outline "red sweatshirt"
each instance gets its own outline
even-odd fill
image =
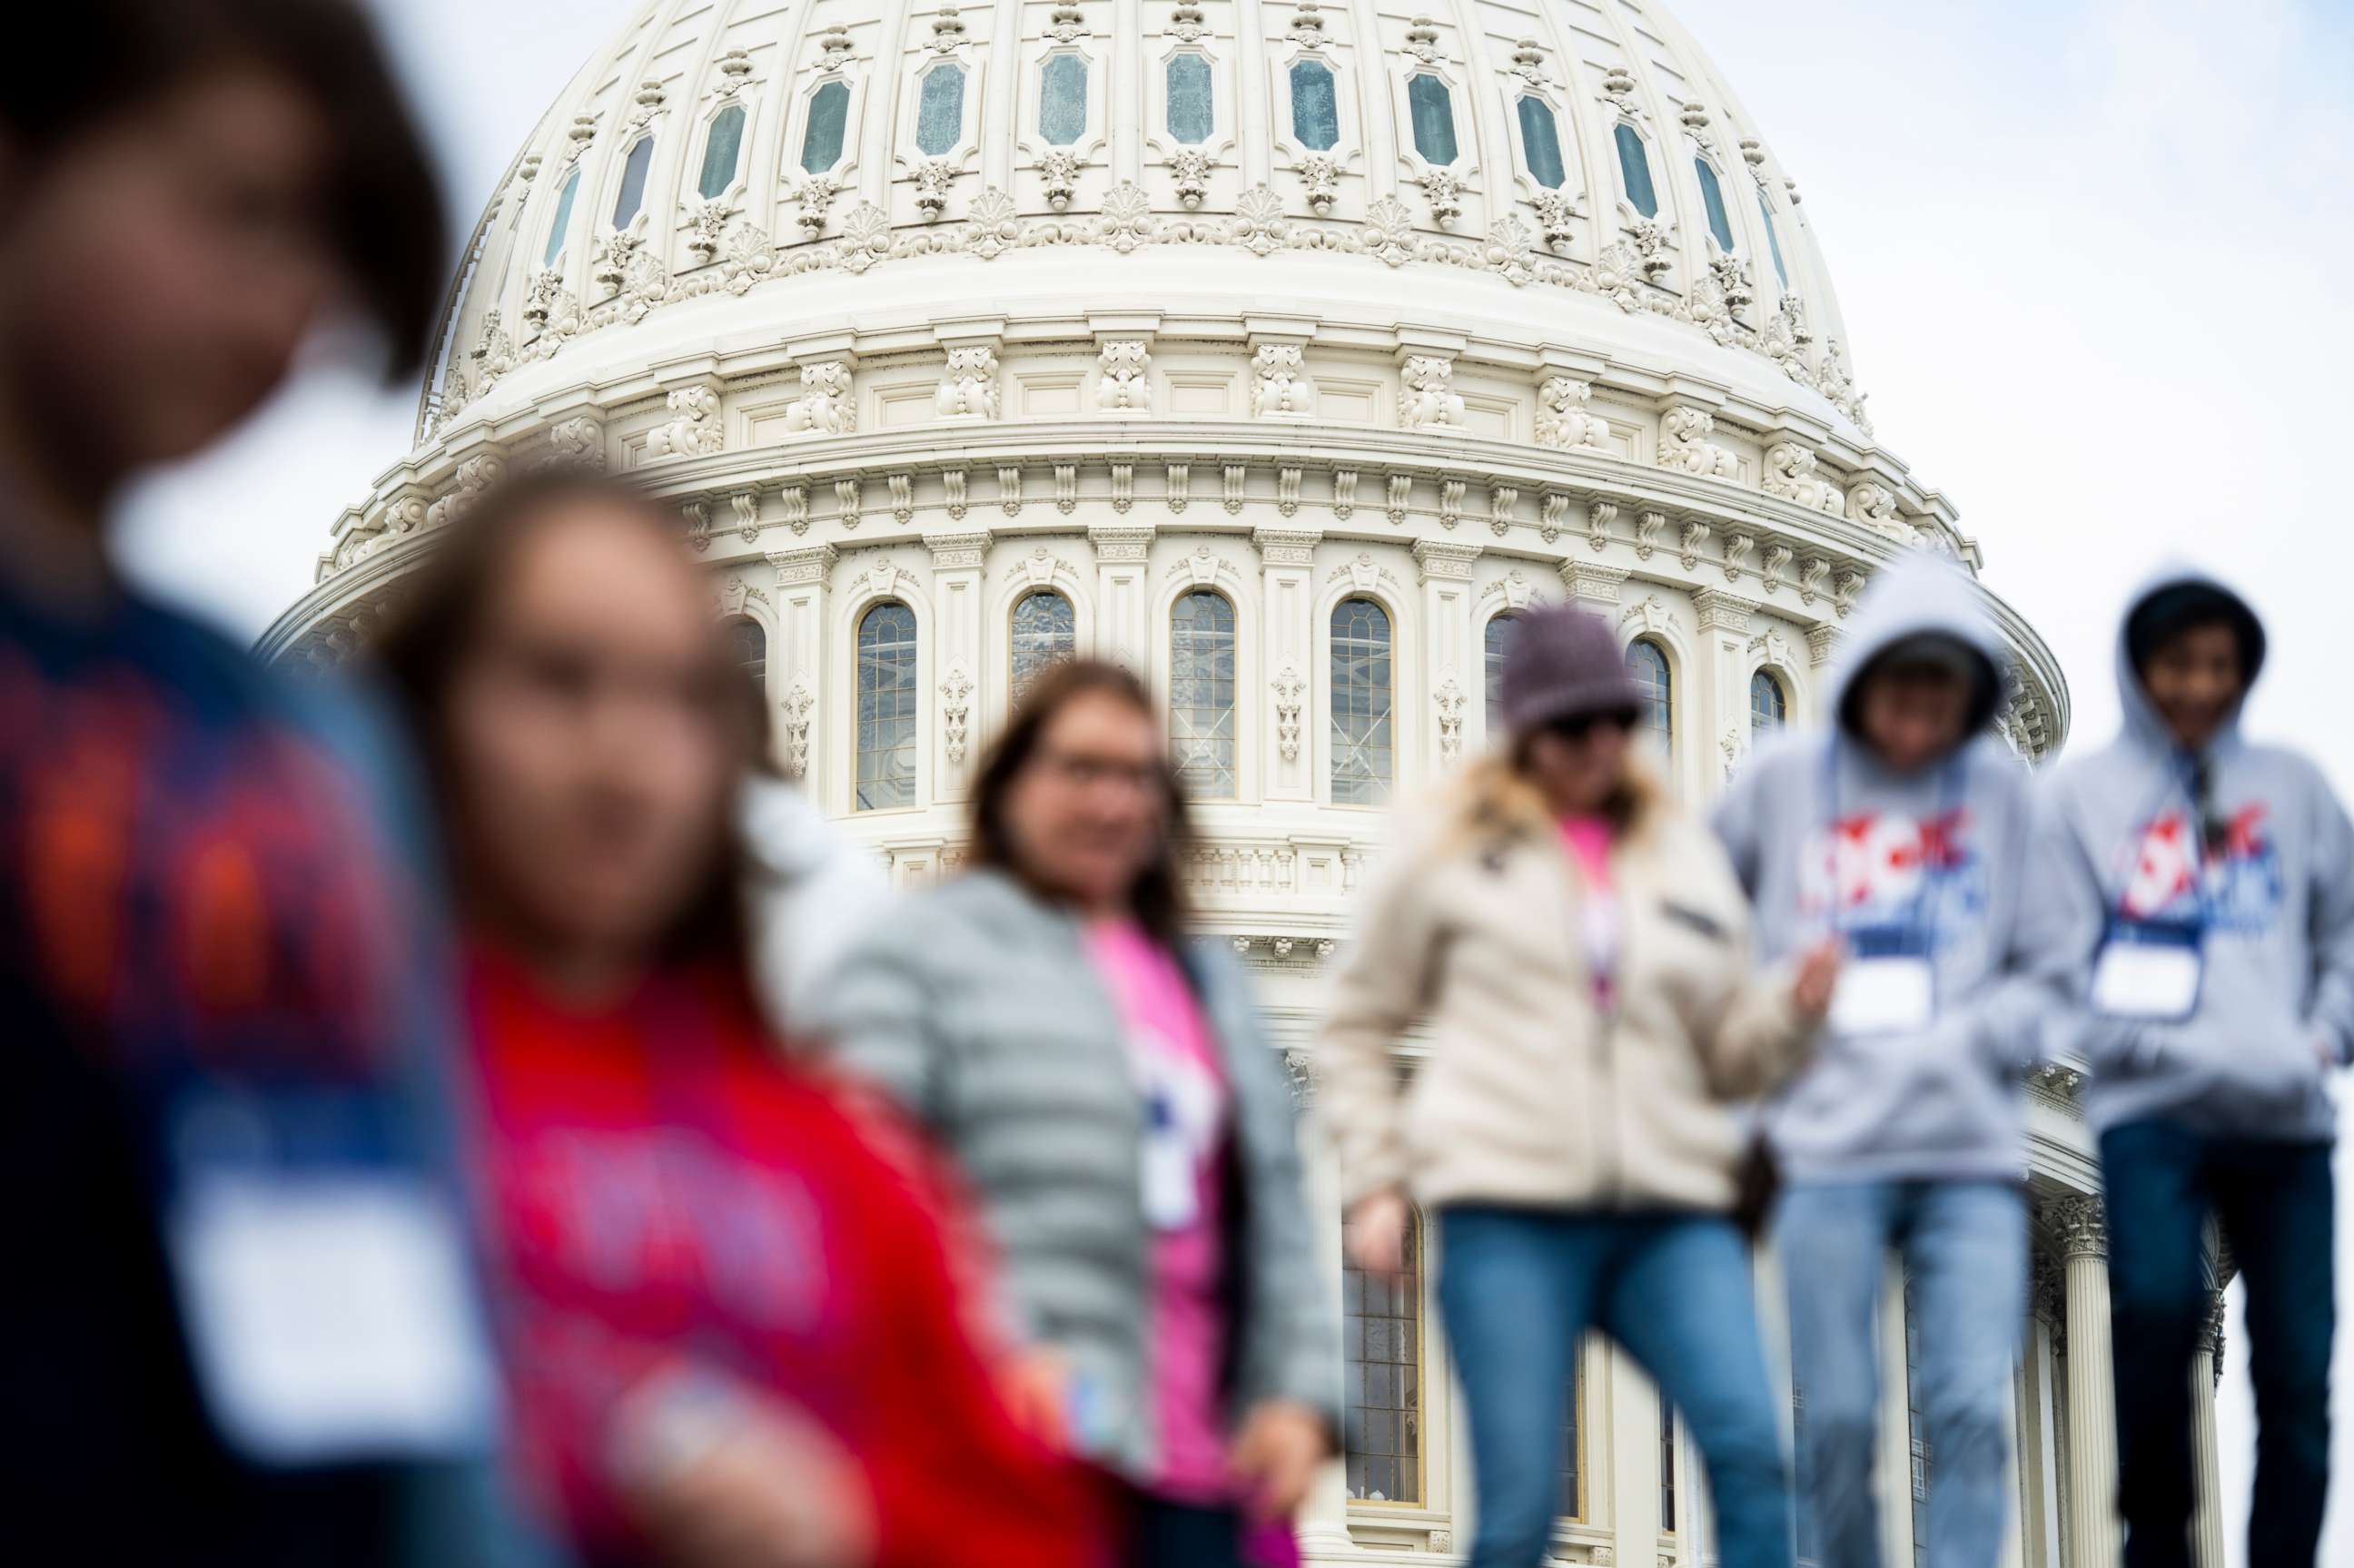
[[[912,1134],[876,1120],[885,1114],[772,1054],[743,998],[710,976],[669,976],[622,1005],[586,1015],[563,1010],[508,965],[486,958],[473,966],[468,992],[482,1079],[486,1171],[502,1267],[513,1411],[529,1484],[588,1554],[628,1559],[642,1550],[611,1489],[610,1421],[617,1402],[649,1374],[690,1366],[796,1405],[832,1433],[865,1470],[881,1531],[876,1568],[1087,1568],[1098,1560],[1085,1518],[1081,1481],[1013,1426],[998,1399],[954,1283],[944,1201]]]

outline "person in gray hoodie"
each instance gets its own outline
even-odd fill
[[[2129,601],[2116,652],[2124,724],[2111,745],[2069,763],[2051,782],[2052,805],[2067,830],[2067,852],[2039,866],[2038,898],[2064,911],[2073,981],[2069,1043],[2091,1070],[2085,1107],[2100,1139],[2109,1242],[2121,1502],[2129,1568],[2186,1568],[2193,1497],[2189,1370],[2210,1298],[2206,1221],[2216,1219],[2243,1278],[2260,1438],[2247,1561],[2277,1568],[2316,1562],[2328,1462],[2327,1378],[2333,1326],[2333,1108],[2324,1081],[2354,1045],[2354,828],[2316,765],[2299,754],[2241,736],[2241,705],[2265,662],[2264,629],[2246,600],[2210,576],[2177,567],[2160,573]]]
[[[2039,1055],[2039,1017],[2065,997],[2060,966],[2047,955],[2054,931],[2023,892],[2039,830],[2029,772],[1988,728],[2009,681],[2006,650],[1972,583],[1956,566],[1922,554],[1883,568],[1866,596],[1829,697],[1826,729],[1789,734],[1755,758],[1718,809],[1714,824],[1757,911],[1759,960],[1772,963],[1834,934],[1849,950],[1823,1044],[1812,1064],[1760,1117],[1785,1183],[1772,1228],[1788,1284],[1794,1377],[1805,1403],[1798,1466],[1801,1550],[1828,1568],[1866,1568],[1880,1562],[1878,1507],[1872,1489],[1880,1404],[1873,1344],[1887,1253],[1897,1251],[1912,1281],[1922,1359],[1915,1376],[1930,1451],[1929,1560],[1942,1568],[1992,1568],[2003,1538],[2007,1393],[2024,1311],[2027,1240],[2020,1078]]]

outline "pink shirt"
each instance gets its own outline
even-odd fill
[[[1581,938],[1597,1005],[1606,1010],[1615,1003],[1615,972],[1618,945],[1617,905],[1609,862],[1613,832],[1607,820],[1591,814],[1562,817],[1558,824],[1564,843],[1584,879],[1580,901]]]
[[[1146,1218],[1152,1227],[1150,1379],[1161,1467],[1152,1489],[1174,1500],[1205,1503],[1230,1501],[1219,1383],[1227,1330],[1222,1292],[1225,1276],[1222,1178],[1230,1119],[1229,1091],[1217,1051],[1183,969],[1174,956],[1130,922],[1103,922],[1087,931],[1088,952],[1121,1017],[1145,1113],[1145,1145],[1141,1155]]]

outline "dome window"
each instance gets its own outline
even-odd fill
[[[1630,644],[1626,654],[1627,670],[1646,696],[1638,727],[1664,756],[1671,755],[1674,720],[1672,679],[1666,654],[1658,643],[1645,637]]]
[[[1787,719],[1787,695],[1779,680],[1771,672],[1761,670],[1753,674],[1750,683],[1750,714],[1752,738],[1758,738],[1784,727]]]
[[[1012,618],[1010,656],[1012,698],[1018,703],[1032,682],[1047,668],[1074,657],[1076,650],[1075,614],[1071,599],[1053,589],[1039,589],[1027,594],[1016,604]]]
[[[714,118],[709,128],[697,188],[700,196],[707,200],[718,198],[734,183],[739,161],[747,112],[742,104],[729,104]]]
[[[1304,59],[1294,62],[1289,69],[1293,138],[1304,147],[1313,151],[1331,151],[1337,143],[1339,132],[1336,83],[1331,69],[1319,60]]]
[[[1394,767],[1394,695],[1391,622],[1385,609],[1371,599],[1351,599],[1335,607],[1331,622],[1331,798],[1334,804],[1378,806],[1389,800]]]
[[[1209,140],[1214,126],[1213,85],[1210,62],[1203,56],[1183,53],[1170,58],[1166,70],[1168,134],[1182,144],[1197,145]]]
[[[1523,95],[1518,100],[1517,108],[1526,164],[1531,177],[1541,186],[1557,190],[1564,185],[1565,175],[1554,110],[1542,99],[1532,95]]]
[[[1441,79],[1428,74],[1416,74],[1408,80],[1409,111],[1415,148],[1426,163],[1437,166],[1451,165],[1457,160],[1458,151],[1450,90]]]
[[[1087,128],[1087,61],[1074,54],[1058,54],[1046,58],[1041,69],[1040,136],[1051,145],[1066,146],[1079,141]]]
[[[1769,252],[1782,291],[1788,292],[1789,281],[1775,224],[1773,212],[1762,190],[1758,196],[1758,202],[1769,245]]]
[[[831,170],[842,160],[850,98],[849,83],[838,79],[823,82],[811,96],[800,164],[806,174],[817,174]]]
[[[1720,249],[1729,254],[1735,249],[1735,242],[1718,176],[1712,167],[1705,159],[1696,158],[1694,162],[1709,228]]]
[[[653,150],[653,137],[645,136],[633,145],[625,163],[612,216],[612,227],[617,230],[627,228],[642,210]]]
[[[1197,799],[1234,799],[1236,794],[1236,616],[1231,601],[1215,591],[1198,589],[1183,595],[1172,609],[1169,715],[1171,756],[1188,796]]]
[[[1656,217],[1659,208],[1649,164],[1647,149],[1640,134],[1633,125],[1622,121],[1615,127],[1615,137],[1627,200],[1640,216],[1647,218]]]
[[[567,238],[569,222],[581,181],[581,170],[576,166],[561,189],[543,259],[543,268],[554,268],[561,257]]]
[[[917,149],[927,156],[938,157],[949,152],[961,138],[966,72],[960,66],[946,62],[933,67],[923,78],[918,99],[916,135]]]
[[[728,622],[725,629],[731,657],[757,688],[765,690],[767,665],[767,640],[764,629],[756,621],[748,618],[738,618]]]
[[[857,630],[855,810],[865,810],[908,807],[916,804],[917,632],[914,615],[906,604],[887,600],[866,610]]]
[[[1487,728],[1491,737],[1500,735],[1503,726],[1501,702],[1501,678],[1518,619],[1517,612],[1506,611],[1490,618],[1483,632],[1484,673],[1485,677],[1484,707]]]

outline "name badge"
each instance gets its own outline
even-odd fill
[[[200,1386],[225,1437],[263,1464],[312,1465],[365,1459],[448,1457],[480,1448],[491,1414],[493,1382],[472,1291],[465,1243],[454,1216],[418,1181],[376,1171],[290,1172],[249,1170],[197,1173],[182,1186],[168,1220],[168,1239]]]
[[[1200,1211],[1199,1190],[1194,1154],[1185,1129],[1180,1123],[1172,1097],[1165,1090],[1157,1090],[1147,1097],[1140,1166],[1142,1205],[1146,1222],[1156,1231],[1183,1230],[1196,1223]]]
[[[1935,1016],[1935,963],[1921,936],[1898,927],[1871,927],[1847,933],[1849,955],[1841,966],[1827,1021],[1834,1033],[1843,1036],[1865,1036],[1923,1032],[1932,1025]]]
[[[2193,923],[2117,921],[2107,931],[2094,962],[2090,997],[2095,1012],[2105,1017],[2136,1022],[2175,1022],[2189,1019],[2197,1008],[2203,980],[2202,931]]]

